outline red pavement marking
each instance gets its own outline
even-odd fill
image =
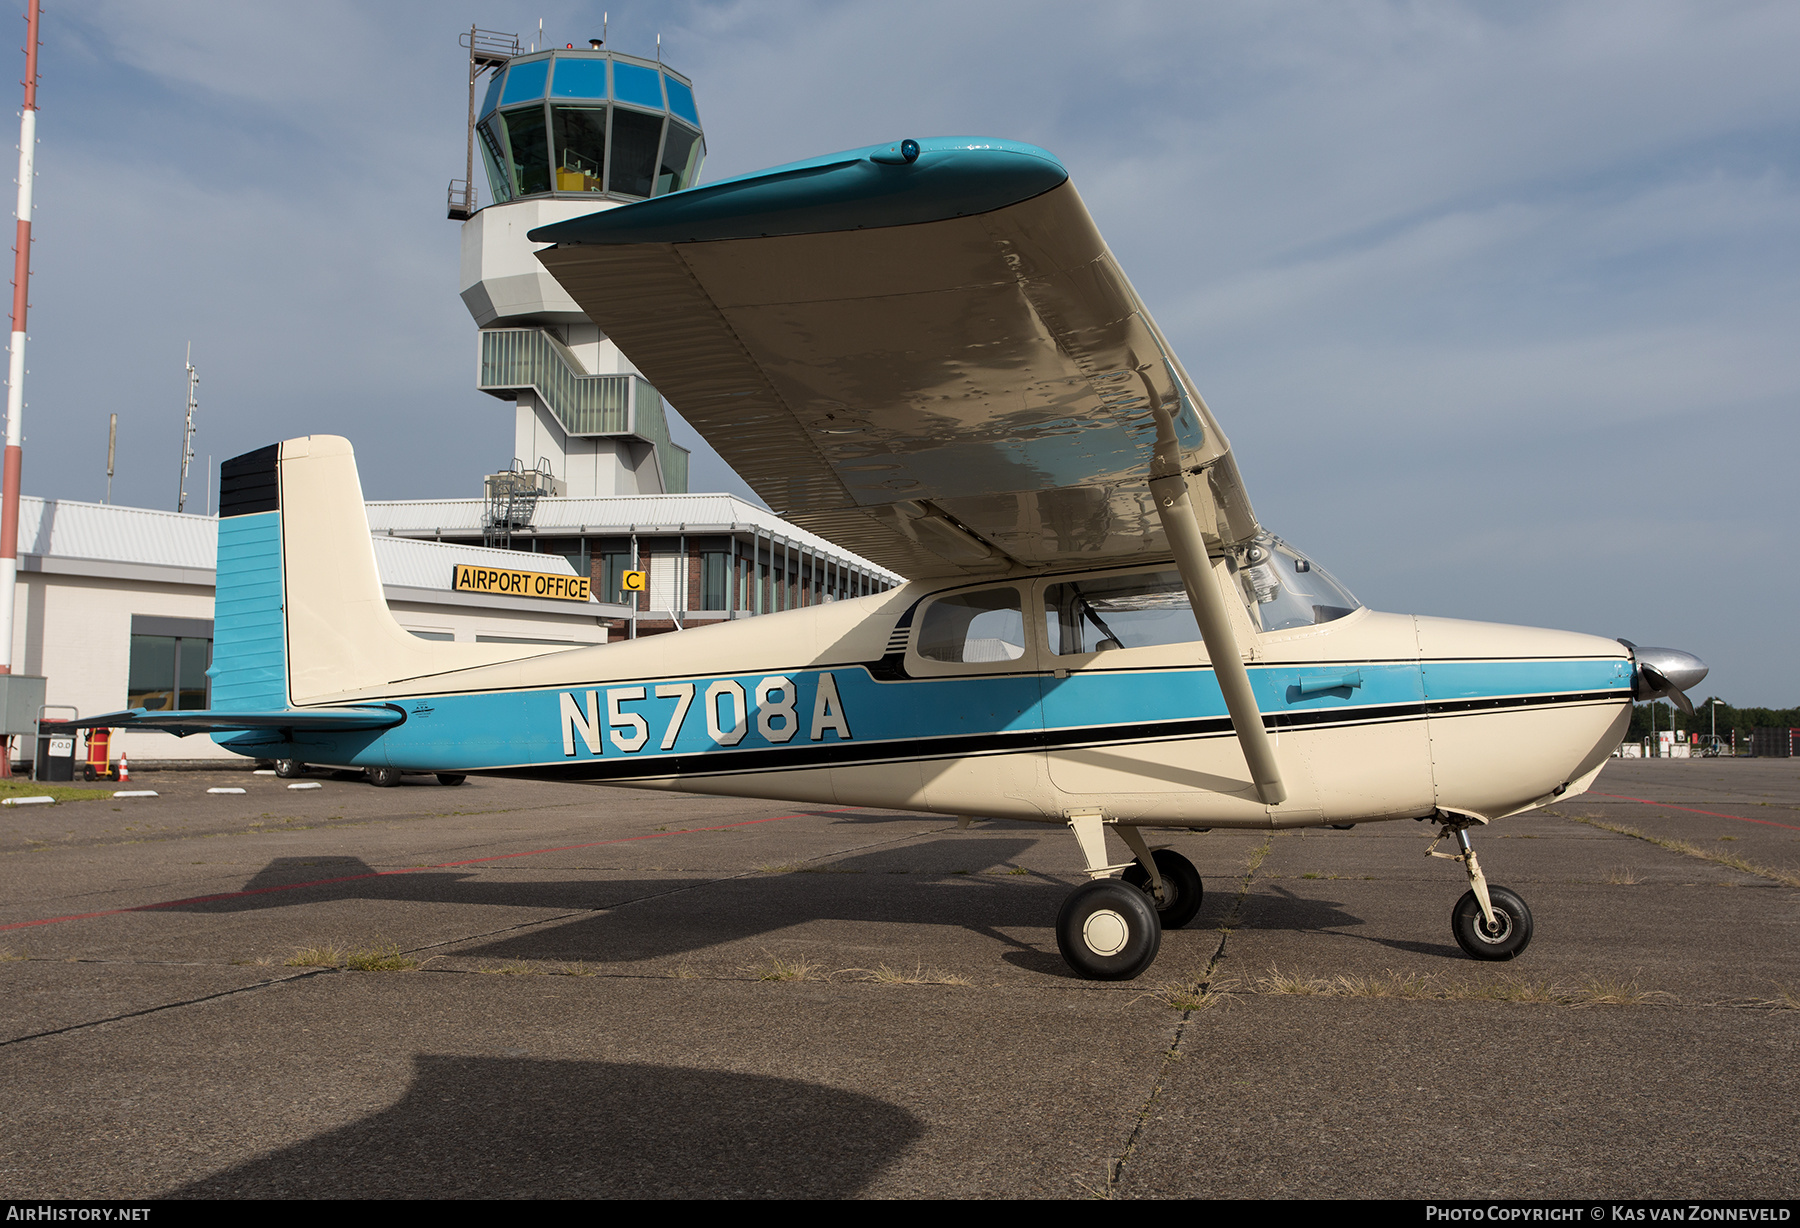
[[[796,813],[717,826],[655,833],[568,846],[494,855],[480,858],[325,879],[153,903],[144,905],[0,925],[0,932],[57,923],[239,898],[260,894],[327,885],[436,869],[455,868],[491,861],[578,850],[676,835],[725,830],[743,826],[786,820],[802,816]],[[821,813],[841,813],[851,808],[835,808]]]
[[[1800,831],[1800,827],[1759,819],[1674,805],[1653,800],[1595,792],[1593,796],[1622,800],[1704,815],[1779,827],[1789,830]]]

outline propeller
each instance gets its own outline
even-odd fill
[[[1695,655],[1679,650],[1656,647],[1641,647],[1620,637],[1619,642],[1629,650],[1634,666],[1632,685],[1633,699],[1644,701],[1667,697],[1684,714],[1693,715],[1696,710],[1684,692],[1702,682],[1710,668]]]

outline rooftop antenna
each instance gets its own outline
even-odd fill
[[[607,36],[607,30],[609,18],[609,12],[603,10],[603,25],[602,42],[605,43]]]
[[[22,467],[22,431],[24,359],[28,294],[34,166],[37,71],[40,22],[40,0],[29,0],[24,88],[20,130],[13,304],[5,447],[0,479],[0,674],[11,674],[17,566],[17,536]],[[0,736],[0,777],[10,777],[10,740]]]
[[[197,409],[196,389],[198,382],[197,370],[191,361],[191,340],[187,348],[186,368],[188,384],[188,393],[186,407],[186,418],[182,451],[180,492],[179,490],[177,513],[183,512],[185,508],[186,490],[190,463],[195,456],[192,444],[195,429],[195,416]]]
[[[110,494],[114,472],[116,441],[117,413],[113,413],[110,419],[107,469],[107,483],[105,503],[110,506]]]
[[[532,46],[532,51],[535,52],[542,43],[543,39],[543,20],[541,16],[538,22],[537,37]]]
[[[659,65],[661,62],[660,56],[661,46],[661,41],[660,32],[658,32],[656,36],[656,58]]]

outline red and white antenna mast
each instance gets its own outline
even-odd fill
[[[11,341],[3,477],[0,481],[0,673],[10,673],[12,666],[18,530],[22,461],[23,382],[29,281],[40,0],[29,0],[27,19],[26,69],[20,136]],[[0,774],[6,771],[4,740],[0,740]]]

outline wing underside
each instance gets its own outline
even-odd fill
[[[1223,543],[1249,539],[1257,527],[1223,434],[1105,245],[1073,185],[1050,156],[1030,147],[949,138],[926,142],[912,164],[864,151],[632,205],[532,232],[558,245],[538,254],[588,314],[773,509],[796,523],[909,578],[1152,557],[1168,551],[1146,481],[1184,471]]]
[[[44,728],[75,729],[110,728],[126,730],[154,730],[184,736],[195,733],[247,732],[260,729],[303,730],[310,732],[348,732],[381,730],[402,723],[406,717],[400,708],[390,705],[257,711],[231,711],[209,710],[162,711],[130,709],[72,721],[43,723]]]

